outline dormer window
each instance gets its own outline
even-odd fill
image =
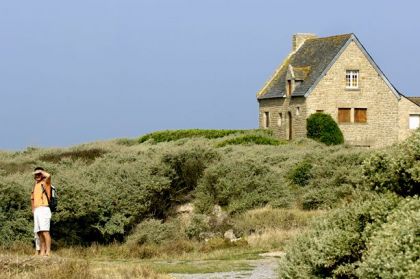
[[[347,70],[346,73],[346,88],[349,89],[358,89],[359,87],[359,70]]]

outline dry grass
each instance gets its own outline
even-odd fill
[[[306,227],[314,217],[318,216],[324,213],[326,211],[318,210],[307,211],[295,208],[289,209],[272,208],[268,206],[268,207],[250,210],[234,218],[234,225],[235,229],[245,234],[261,233],[267,230],[294,230]]]
[[[20,256],[16,254],[2,254],[0,257],[0,279],[28,279],[43,278],[66,279],[78,279],[121,278],[136,278],[161,279],[172,278],[170,276],[158,274],[148,267],[138,264],[123,265],[115,266],[111,264],[100,264],[96,262],[85,259],[70,259],[54,256],[47,258],[43,257],[25,256]]]
[[[266,251],[279,250],[283,250],[287,242],[291,240],[299,234],[303,230],[299,229],[284,230],[278,229],[267,229],[267,230],[249,235],[246,239],[250,247],[255,248],[261,249]]]

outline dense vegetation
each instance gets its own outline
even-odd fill
[[[420,273],[420,236],[419,232],[420,210],[418,167],[420,156],[420,132],[416,132],[413,136],[403,143],[385,150],[375,152],[362,162],[362,180],[357,183],[359,189],[366,188],[355,201],[346,206],[332,210],[325,216],[316,221],[312,229],[289,244],[287,255],[281,262],[280,272],[282,278],[417,278]]]
[[[342,132],[337,124],[329,114],[321,113],[313,113],[307,120],[307,137],[329,145],[335,145],[344,143],[344,138]]]
[[[59,189],[60,197],[59,209],[53,219],[53,233],[55,244],[61,246],[122,243],[117,252],[143,258],[152,257],[161,251],[168,253],[183,253],[197,249],[206,252],[222,247],[258,247],[269,250],[283,248],[287,234],[311,223],[310,227],[286,247],[287,256],[281,261],[280,275],[285,278],[414,278],[419,270],[419,184],[420,132],[416,134],[404,143],[387,149],[376,151],[339,145],[326,145],[307,139],[282,144],[265,131],[218,131],[186,132],[165,131],[141,140],[126,139],[88,144],[66,149],[43,149],[31,148],[18,152],[0,152],[0,246],[11,247],[19,242],[29,242],[33,239],[29,195],[32,182],[31,169],[40,164],[53,174],[53,183]],[[278,243],[263,244],[253,237],[269,232],[276,237]],[[234,242],[226,241],[222,235],[229,230],[242,240]],[[183,204],[194,209],[180,214],[177,208]],[[319,210],[328,211],[310,222],[311,217],[320,215]]]
[[[194,222],[200,219],[200,214],[209,214],[215,205],[219,205],[231,216],[251,209],[269,205],[275,208],[328,208],[340,202],[342,197],[352,195],[353,187],[349,177],[354,168],[342,166],[339,182],[336,177],[324,173],[338,167],[336,160],[356,168],[365,152],[334,147],[329,147],[310,141],[299,141],[292,144],[274,145],[269,141],[264,145],[242,144],[243,137],[272,137],[264,131],[243,131],[219,139],[196,138],[175,140],[158,144],[154,141],[134,144],[126,140],[88,144],[66,149],[40,149],[32,148],[19,152],[0,152],[0,196],[1,244],[6,245],[18,240],[28,241],[32,239],[31,226],[32,221],[28,198],[32,182],[31,171],[34,166],[41,165],[53,174],[53,183],[58,187],[61,198],[58,211],[54,216],[53,232],[54,238],[60,245],[87,244],[94,242],[107,243],[124,240],[139,223],[150,218],[165,220],[171,216],[171,211],[177,204],[191,203],[195,204],[197,216],[191,226],[197,226]],[[303,161],[311,165],[311,178],[304,187],[290,177],[290,169],[296,169],[294,176],[298,176],[307,171],[298,169]],[[226,227],[211,226],[214,233],[221,233]],[[227,130],[219,134],[230,134]]]

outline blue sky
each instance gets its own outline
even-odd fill
[[[420,38],[419,1],[317,1],[231,0],[120,0],[24,1],[0,1],[0,87],[1,101],[0,118],[2,125],[0,149],[22,149],[28,146],[52,147],[73,145],[85,142],[124,137],[135,137],[154,130],[192,128],[256,128],[258,108],[255,95],[290,50],[292,33],[312,32],[322,36],[354,32],[390,80],[399,90],[409,96],[420,95],[418,83]]]

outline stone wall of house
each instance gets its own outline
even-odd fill
[[[414,130],[410,130],[409,127],[409,119],[410,115],[420,115],[420,107],[411,101],[406,98],[407,97],[402,96],[399,102],[399,141],[405,140],[408,136],[409,137]]]
[[[383,147],[405,139],[413,132],[409,128],[409,118],[410,114],[420,115],[420,107],[403,96],[399,100],[394,94],[387,84],[355,43],[351,42],[311,93],[306,99],[303,97],[283,98],[260,100],[259,123],[260,128],[264,128],[264,112],[269,112],[270,118],[269,128],[273,130],[275,135],[283,139],[289,139],[289,125],[288,112],[292,114],[292,138],[306,137],[306,118],[318,111],[330,114],[337,123],[338,121],[338,108],[351,108],[351,123],[338,123],[344,135],[346,143],[360,146]],[[346,70],[359,70],[359,89],[346,89]],[[367,123],[355,123],[354,114],[356,108],[367,109]],[[299,107],[300,113],[296,115]]]
[[[338,122],[338,108],[351,108],[351,122],[338,124],[343,133],[346,142],[353,145],[379,147],[389,145],[398,141],[400,131],[398,123],[399,112],[398,105],[398,99],[359,48],[354,42],[351,42],[317,86],[307,98],[307,111],[309,115],[319,110],[329,114]],[[359,70],[359,89],[346,89],[346,70]],[[354,108],[363,108],[367,109],[367,123],[354,123]]]
[[[292,139],[304,137],[306,136],[306,121],[307,115],[306,111],[305,98],[301,97],[295,98],[286,97],[282,98],[259,100],[259,128],[270,128],[278,138],[289,140],[289,125],[290,117],[291,115],[292,127]],[[269,127],[265,127],[265,112],[269,112]]]

